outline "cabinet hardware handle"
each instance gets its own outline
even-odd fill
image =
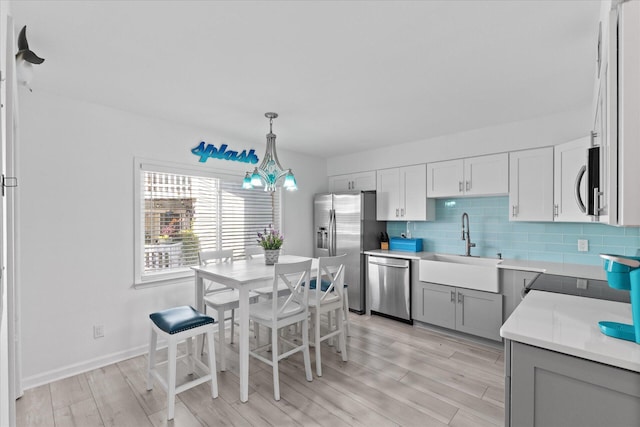
[[[598,187],[594,187],[594,215],[598,220],[599,214],[605,209],[601,208],[600,199],[601,196],[604,196],[604,192],[600,192]]]
[[[455,303],[455,291],[451,291],[451,302],[454,303]]]
[[[465,181],[465,190],[468,191],[471,189],[471,182],[469,181]]]
[[[554,217],[558,217],[559,215],[559,206],[560,205],[556,204],[554,206]]]
[[[463,304],[464,299],[464,295],[462,293],[458,292],[458,303]]]
[[[463,190],[462,183],[463,185],[462,181],[459,181],[459,192],[462,192]]]
[[[405,209],[403,208],[400,209],[401,215],[401,217],[404,217],[405,215]]]
[[[400,209],[396,208],[396,217],[399,217],[399,210]]]
[[[512,217],[516,217],[517,216],[516,209],[516,205],[512,205]]]

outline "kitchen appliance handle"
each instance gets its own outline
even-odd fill
[[[580,192],[580,187],[586,171],[586,165],[583,165],[580,169],[576,177],[575,184],[575,194],[574,192],[576,202],[578,205],[578,207],[582,213],[586,213],[586,207],[582,199]]]
[[[335,244],[336,234],[336,227],[335,210],[330,208],[329,214],[330,218],[329,227],[329,239],[328,246],[329,256],[335,256],[336,250]]]
[[[397,268],[401,268],[406,269],[410,267],[407,265],[398,265],[388,264],[372,261],[370,259],[369,264],[376,265],[378,265],[386,267]]]

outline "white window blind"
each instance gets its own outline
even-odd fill
[[[136,259],[139,281],[167,278],[190,272],[189,266],[197,265],[199,250],[233,249],[235,259],[244,258],[244,247],[257,245],[257,233],[270,226],[280,230],[280,193],[241,189],[242,177],[224,175],[206,176],[176,168],[176,173],[169,168],[142,164],[139,173],[139,216],[138,221],[140,233]]]

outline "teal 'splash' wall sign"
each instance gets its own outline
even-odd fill
[[[255,153],[255,149],[245,150],[239,152],[231,150],[227,150],[228,146],[227,144],[222,144],[218,149],[212,144],[206,144],[203,140],[199,145],[191,150],[193,154],[200,157],[199,162],[205,162],[210,158],[241,162],[244,163],[257,164],[259,160],[258,156]]]
[[[468,212],[470,220],[471,241],[477,244],[471,250],[472,255],[487,257],[496,257],[498,252],[502,254],[503,258],[591,265],[603,265],[599,253],[606,253],[635,256],[640,248],[640,227],[617,227],[594,223],[515,222],[509,222],[509,207],[508,196],[494,197],[443,199],[436,200],[436,222],[387,222],[387,231],[390,236],[398,236],[409,231],[412,238],[423,238],[423,251],[456,254],[464,254],[466,244],[461,238],[461,217],[463,212]],[[577,252],[577,239],[588,240],[588,252]]]

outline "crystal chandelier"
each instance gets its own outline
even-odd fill
[[[250,189],[264,186],[264,191],[274,192],[279,185],[285,189],[290,191],[297,190],[297,186],[296,181],[291,169],[283,169],[278,159],[275,146],[276,135],[272,131],[272,127],[273,119],[278,117],[278,113],[268,112],[264,116],[269,118],[270,130],[267,136],[266,152],[260,165],[254,169],[253,173],[246,172],[243,182],[242,187],[246,189]]]

